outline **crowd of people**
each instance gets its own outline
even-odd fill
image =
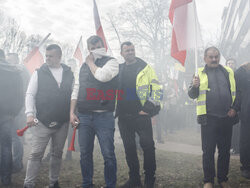
[[[245,63],[236,70],[234,66],[235,60],[231,59],[227,61],[227,66],[220,65],[220,51],[215,47],[210,47],[205,50],[204,55],[205,67],[199,68],[192,81],[187,94],[178,96],[173,81],[166,87],[160,83],[153,68],[143,60],[136,57],[134,44],[128,41],[121,44],[121,55],[124,59],[124,63],[119,64],[117,60],[107,54],[102,39],[95,35],[88,38],[87,45],[89,53],[79,70],[74,59],[69,59],[66,65],[62,63],[62,51],[60,45],[52,44],[47,46],[45,55],[46,62],[30,76],[24,66],[19,64],[18,55],[10,52],[5,58],[4,50],[0,50],[0,86],[1,90],[0,105],[1,180],[3,185],[10,185],[12,173],[22,171],[23,141],[16,134],[16,130],[26,124],[32,128],[31,150],[28,159],[23,188],[34,188],[40,170],[41,162],[48,143],[50,147],[48,156],[49,162],[49,188],[59,188],[59,176],[64,146],[67,138],[69,144],[73,133],[71,126],[78,129],[78,149],[80,153],[80,163],[83,188],[94,188],[93,176],[94,172],[93,161],[93,153],[95,136],[98,139],[104,161],[104,176],[106,188],[117,188],[117,166],[114,142],[115,118],[118,118],[118,125],[125,152],[126,159],[129,170],[128,179],[120,188],[134,188],[139,187],[154,188],[156,179],[156,161],[152,122],[156,122],[157,141],[161,143],[165,141],[161,134],[165,128],[160,126],[166,122],[170,126],[167,130],[171,132],[174,126],[178,127],[178,118],[168,122],[168,117],[174,117],[178,111],[177,99],[182,99],[183,106],[193,106],[193,102],[188,103],[187,96],[197,100],[197,119],[201,127],[201,135],[203,156],[204,188],[210,188],[214,187],[215,169],[214,155],[217,146],[218,150],[217,180],[221,187],[229,188],[228,175],[230,156],[230,151],[240,152],[241,171],[243,177],[250,179],[250,138],[249,115],[250,106],[248,98],[250,89],[250,63]],[[137,136],[144,157],[144,183],[141,182],[140,166],[137,154]],[[72,160],[72,154],[69,150],[66,155],[67,160]],[[186,121],[190,118],[187,112]],[[232,127],[240,121],[240,125]],[[231,145],[232,134],[234,138]]]

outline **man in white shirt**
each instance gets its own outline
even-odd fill
[[[26,177],[24,183],[24,188],[35,188],[35,180],[38,175],[42,158],[49,140],[51,139],[51,148],[50,150],[51,154],[49,172],[50,170],[49,177],[50,181],[49,188],[59,188],[58,180],[62,157],[63,150],[68,131],[68,127],[70,106],[70,101],[72,90],[73,79],[74,79],[71,69],[67,66],[61,63],[62,52],[60,46],[53,44],[46,47],[46,63],[41,66],[38,70],[34,72],[30,80],[26,95],[26,104],[27,126],[33,126],[32,136],[31,151],[28,161],[26,173]],[[36,127],[35,118],[37,118],[39,122]]]
[[[81,153],[81,158],[80,162],[81,166],[83,181],[83,188],[93,188],[93,152],[95,135],[97,136],[101,149],[104,160],[104,173],[106,185],[107,188],[116,188],[116,173],[117,169],[116,164],[116,159],[114,151],[114,132],[115,128],[113,112],[115,108],[115,93],[117,88],[119,67],[117,60],[107,55],[101,38],[97,36],[91,36],[87,41],[88,49],[90,53],[86,58],[85,62],[80,69],[79,79],[76,78],[71,99],[70,121],[73,126],[77,126],[79,123],[78,130],[80,151]],[[77,105],[78,114],[76,117],[75,110]]]

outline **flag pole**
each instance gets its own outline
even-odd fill
[[[39,49],[48,38],[51,34],[52,33],[48,33],[46,37],[38,44],[38,47]]]
[[[198,76],[198,57],[197,42],[197,22],[196,9],[196,5],[195,0],[194,1],[194,10],[195,24],[195,50],[194,48],[195,54],[195,76]]]
[[[79,46],[82,39],[82,36],[80,36],[79,42],[78,42],[73,55],[72,57],[73,57],[78,47]]]
[[[47,34],[45,38],[37,45],[39,46],[35,46],[23,61],[25,63],[27,63],[39,49],[41,47],[51,34],[50,32],[49,34]]]

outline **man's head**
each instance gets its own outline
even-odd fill
[[[6,59],[7,62],[11,64],[19,64],[19,58],[17,53],[8,53]]]
[[[236,65],[237,63],[235,59],[231,58],[226,61],[226,66],[227,66],[234,70],[236,69]]]
[[[220,60],[220,53],[218,49],[216,47],[212,46],[212,47],[207,48],[204,53],[204,60],[208,67],[213,68],[214,68],[218,67]]]
[[[48,46],[47,45],[46,52],[46,63],[51,67],[57,67],[59,66],[61,62],[62,52],[61,47],[56,44],[52,44]]]
[[[70,59],[68,59],[67,64],[71,69],[73,73],[74,72],[75,72],[77,65],[76,60],[72,58]]]
[[[1,48],[0,50],[0,61],[5,61],[5,54],[3,50]]]
[[[89,51],[92,51],[99,48],[104,48],[104,44],[102,40],[99,36],[95,35],[92,36],[87,39],[87,46]]]
[[[124,59],[126,62],[127,63],[131,63],[135,61],[135,49],[133,43],[132,43],[129,41],[125,42],[124,41],[121,45],[121,55]]]

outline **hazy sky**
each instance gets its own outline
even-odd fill
[[[51,38],[64,42],[68,42],[75,45],[82,34],[84,42],[87,37],[95,33],[93,13],[93,7],[92,0],[37,0],[0,0],[0,9],[4,11],[10,16],[16,19],[20,25],[22,30],[23,30],[28,34],[39,34],[43,36],[50,32],[52,33]],[[208,40],[211,35],[215,34],[220,30],[221,18],[224,7],[229,5],[230,0],[196,0],[198,14],[198,18],[200,22],[203,33],[202,34],[206,42],[210,42]],[[101,19],[109,12],[117,9],[122,3],[126,2],[126,0],[96,0],[98,6]],[[104,21],[101,21],[105,30]]]

